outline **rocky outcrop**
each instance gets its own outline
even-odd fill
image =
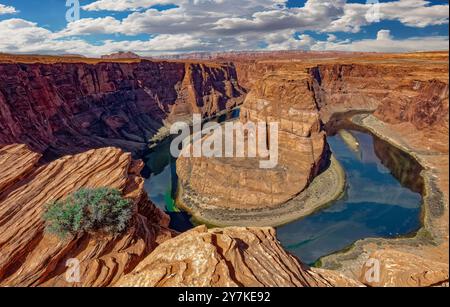
[[[230,109],[242,101],[244,92],[237,82],[235,68],[229,65],[141,61],[132,63],[116,63],[108,62],[91,64],[81,63],[27,64],[23,63],[7,64],[0,64],[0,143],[6,144],[19,143],[27,145],[36,152],[45,153],[47,157],[57,157],[68,153],[72,154],[99,147],[114,146],[138,154],[161,127],[195,112],[209,117],[223,110]]]
[[[319,65],[310,69],[310,73],[314,76],[315,81],[314,86],[315,95],[318,106],[321,110],[323,116],[337,112],[359,109],[374,110],[383,99],[395,85],[392,81],[398,79],[400,72],[392,72],[388,73],[386,69],[382,69],[373,65],[351,64],[329,64],[327,65]]]
[[[411,253],[407,253],[396,250],[385,249],[374,252],[369,258],[373,261],[377,261],[379,271],[379,275],[373,275],[372,271],[373,267],[368,266],[364,266],[361,275],[360,280],[371,287],[396,287],[400,286],[405,287],[425,287],[436,286],[449,281],[449,267],[447,263],[429,260],[418,256]]]
[[[133,272],[121,278],[115,286],[165,287],[173,287],[193,286],[200,287],[235,287],[239,286],[252,287],[273,287],[277,286],[286,287],[320,287],[343,286],[362,286],[362,284],[337,273],[331,271],[311,269],[299,262],[296,258],[284,251],[275,237],[275,230],[271,228],[232,228],[208,230],[205,226],[200,226],[160,245],[154,252],[140,263]]]
[[[434,133],[441,133],[443,136],[448,135],[449,117],[449,87],[448,83],[435,79],[425,81],[413,80],[404,86],[403,90],[404,94],[395,99],[384,99],[374,114],[382,120],[390,124],[397,124],[406,122],[411,123],[417,130],[423,130],[434,131]]]
[[[278,149],[276,153],[278,157],[276,167],[265,169],[260,167],[259,161],[268,159],[262,156],[239,158],[210,158],[180,157],[177,162],[177,172],[183,192],[190,193],[192,197],[182,197],[182,202],[189,201],[189,198],[197,198],[201,203],[220,208],[237,209],[259,209],[278,206],[286,202],[304,190],[321,169],[327,157],[328,149],[311,88],[311,78],[306,74],[302,75],[274,74],[260,80],[248,95],[241,109],[240,122],[245,124],[250,122],[254,124],[263,123],[267,126],[273,122],[278,124]],[[245,149],[252,140],[257,140],[257,135],[249,132],[244,142]],[[270,143],[270,137],[267,135],[267,142]]]
[[[143,166],[141,161],[132,161],[130,154],[125,154],[118,149],[108,148],[93,150],[74,156],[66,156],[51,163],[39,167],[34,164],[38,155],[26,150],[22,145],[5,147],[1,152],[3,162],[5,152],[15,153],[21,152],[28,163],[23,173],[17,173],[15,177],[10,176],[2,177],[2,188],[0,192],[0,286],[107,286],[129,272],[160,243],[174,235],[168,228],[169,218],[149,201],[143,189],[143,180],[139,174]],[[132,199],[135,205],[135,212],[132,225],[125,234],[117,236],[103,236],[86,234],[63,240],[46,233],[44,229],[44,223],[41,217],[46,203],[65,197],[82,187],[108,187],[120,189],[125,197]],[[73,258],[80,262],[80,281],[72,283],[66,280],[67,261]],[[0,163],[0,174],[9,174],[9,164]]]
[[[114,53],[106,55],[102,55],[101,58],[102,59],[114,60],[119,59],[138,59],[142,58],[137,54],[132,52],[125,52],[121,51],[121,52]]]
[[[271,228],[232,228],[209,230],[201,227],[171,239],[175,234],[167,228],[169,218],[150,203],[142,189],[141,163],[132,161],[130,155],[113,148],[99,149],[57,159],[63,154],[112,145],[137,153],[162,126],[197,111],[206,117],[232,107],[242,99],[244,90],[238,86],[234,65],[166,62],[132,61],[118,63],[71,59],[71,65],[45,58],[53,65],[16,63],[14,57],[6,59],[9,64],[0,64],[0,143],[10,144],[0,149],[0,286],[127,286],[193,286],[359,286],[363,283],[372,286],[448,286],[448,54],[413,54],[409,55],[379,55],[350,59],[254,60],[236,64],[245,85],[252,89],[242,110],[241,120],[279,120],[281,129],[279,169],[259,170],[256,162],[245,159],[231,162],[219,159],[198,160],[180,159],[179,174],[184,185],[189,187],[198,201],[234,212],[241,208],[275,207],[308,186],[325,160],[327,149],[320,123],[333,113],[351,110],[374,110],[376,115],[364,118],[360,124],[417,158],[424,169],[424,227],[413,238],[385,239],[367,239],[356,242],[353,247],[320,260],[324,269],[308,268],[281,248]],[[120,237],[87,234],[63,241],[45,233],[41,216],[46,202],[64,197],[81,187],[107,186],[120,189],[125,196],[133,200],[136,208],[132,226]],[[80,260],[80,283],[66,281],[67,264],[70,259]],[[378,260],[381,266],[379,281],[366,280],[368,258]],[[57,160],[47,164],[38,163],[42,153]],[[39,56],[29,61],[42,61]]]
[[[6,190],[6,188],[12,185],[26,176],[33,170],[41,157],[41,155],[37,153],[33,152],[25,145],[11,144],[13,145],[1,146],[0,144],[0,192]]]

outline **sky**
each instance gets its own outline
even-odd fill
[[[449,2],[441,0],[237,0],[39,0],[0,0],[0,52],[9,53],[58,54],[78,54],[86,56],[97,56],[122,51],[131,51],[143,56],[192,52],[259,50],[264,51],[285,50],[399,52],[438,50],[449,50]],[[78,2],[80,11],[75,10]]]

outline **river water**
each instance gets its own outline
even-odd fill
[[[348,247],[357,240],[370,237],[379,237],[390,238],[412,234],[420,228],[421,223],[422,183],[420,175],[421,166],[406,154],[367,132],[350,126],[349,131],[359,143],[359,148],[355,149],[347,145],[339,135],[330,135],[328,141],[332,151],[345,170],[347,178],[347,187],[344,196],[313,215],[277,228],[278,238],[286,249],[297,256],[305,263],[312,264],[320,258]],[[146,166],[142,174],[146,178],[145,187],[152,201],[171,216],[171,228],[180,231],[185,231],[193,227],[189,215],[178,210],[174,202],[174,198],[177,186],[176,161],[170,154],[170,137],[147,153],[145,158]],[[238,116],[238,112],[215,120],[220,122]]]

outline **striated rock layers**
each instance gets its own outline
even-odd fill
[[[178,287],[185,286],[208,287],[235,287],[239,286],[254,287],[270,286],[295,287],[363,286],[360,283],[335,272],[318,269],[312,269],[302,264],[294,257],[283,250],[275,236],[275,230],[271,228],[232,228],[208,230],[205,226],[200,226],[162,244],[150,255],[141,262],[133,272],[121,278],[115,285],[120,286],[159,287]]]
[[[164,125],[195,112],[207,116],[229,109],[242,102],[244,91],[238,84],[235,69],[232,65],[168,62],[139,61],[132,63],[54,63],[50,64],[30,63],[0,63],[0,144],[24,143],[34,151],[54,156],[70,153],[77,153],[89,149],[108,146],[115,146],[134,153],[141,151],[152,136]]]
[[[161,242],[171,237],[173,233],[168,228],[169,218],[149,201],[143,189],[143,180],[139,174],[143,166],[141,161],[133,161],[130,155],[113,148],[106,148],[89,151],[85,153],[61,158],[51,163],[38,167],[36,163],[40,155],[32,152],[22,145],[3,146],[0,152],[0,286],[106,286],[113,283],[124,274],[129,272]],[[121,189],[124,196],[134,201],[135,209],[132,225],[127,232],[119,236],[103,236],[86,234],[63,241],[44,232],[44,223],[41,217],[46,203],[50,201],[62,198],[82,187],[106,187]],[[80,282],[72,283],[66,281],[66,261],[73,258],[80,261]],[[20,166],[20,171],[11,171]]]
[[[437,79],[443,72],[436,68],[432,71],[432,67],[427,69],[417,67],[413,65],[398,65],[371,64],[325,64],[309,69],[315,80],[314,86],[316,99],[323,118],[327,120],[332,113],[360,110],[369,110],[376,111],[375,115],[384,121],[393,124],[404,122],[411,122],[415,128],[420,130],[429,128],[448,134],[448,81]]]
[[[321,124],[312,89],[312,77],[307,74],[294,74],[283,73],[269,75],[261,79],[249,93],[241,109],[240,121],[244,124],[250,122],[256,124],[263,122],[269,127],[269,123],[274,122],[278,124],[278,164],[273,168],[260,168],[259,160],[268,160],[260,155],[255,158],[187,158],[181,157],[177,162],[177,171],[183,193],[181,202],[197,202],[221,208],[236,209],[259,209],[279,206],[300,193],[312,180],[318,173],[326,160],[328,151],[325,134],[321,129]],[[249,144],[249,138],[258,138],[248,132],[245,146]],[[267,142],[270,143],[270,137],[267,135]]]
[[[441,137],[444,138],[449,135],[449,86],[448,81],[433,79],[424,81],[415,80],[406,85],[404,90],[406,95],[399,97],[395,101],[386,99],[380,105],[375,112],[375,116],[390,124],[411,123],[415,129],[420,130],[427,134],[432,134],[437,139]]]
[[[212,207],[240,209],[251,209],[276,206],[291,199],[305,188],[317,174],[326,152],[326,142],[322,140],[320,121],[327,122],[331,115],[338,112],[370,111],[386,123],[409,123],[413,129],[421,131],[420,142],[430,143],[425,136],[432,135],[434,139],[429,146],[447,152],[448,145],[441,141],[448,133],[448,69],[444,66],[449,56],[439,53],[426,54],[384,55],[360,55],[354,58],[307,59],[287,61],[278,59],[238,61],[237,67],[240,77],[246,71],[258,72],[251,76],[245,73],[243,83],[252,87],[241,109],[241,122],[260,121],[280,121],[280,167],[270,170],[261,170],[257,165],[257,159],[230,159],[213,158],[179,159],[177,169],[184,195],[190,194],[180,201],[189,207],[190,203],[206,204]]]

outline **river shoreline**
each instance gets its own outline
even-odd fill
[[[151,149],[157,146],[161,142],[163,141],[171,135],[170,130],[173,123],[165,123],[164,126],[160,127],[153,137],[149,141],[148,148]],[[202,123],[207,122],[225,115],[230,114],[235,111],[240,110],[242,103],[229,110],[223,110],[212,116],[208,117],[202,119]],[[186,115],[179,118],[178,121],[187,123],[189,126],[193,126],[192,115],[193,114]]]
[[[244,227],[276,227],[284,225],[310,215],[341,197],[345,191],[346,183],[345,172],[340,164],[332,154],[328,168],[315,178],[309,186],[290,201],[274,208],[263,208],[255,210],[233,210],[206,206],[201,202],[195,201],[196,196],[191,194],[191,190],[187,187],[179,185],[177,193],[177,206],[191,215],[196,223],[209,225],[211,227],[246,226]]]
[[[432,261],[436,260],[433,253],[437,253],[435,249],[448,249],[448,217],[448,208],[448,202],[443,191],[439,188],[438,179],[438,171],[435,159],[449,157],[446,154],[434,152],[422,152],[412,147],[386,124],[372,115],[367,114],[363,115],[356,115],[351,118],[351,122],[369,131],[374,135],[408,154],[418,162],[423,168],[421,175],[424,181],[424,185],[422,209],[422,227],[415,233],[405,237],[400,237],[395,239],[373,238],[369,238],[357,241],[349,247],[342,251],[323,257],[318,261],[317,266],[328,269],[336,270],[350,277],[358,278],[362,268],[375,251],[391,249],[418,255],[427,259],[427,257],[433,257]]]
[[[387,249],[392,249],[417,255],[426,259],[430,258],[436,259],[428,249],[439,248],[446,243],[448,249],[448,222],[443,221],[443,216],[448,215],[448,202],[439,181],[441,175],[437,169],[435,158],[448,158],[448,154],[417,149],[409,145],[408,139],[400,137],[398,132],[387,124],[379,120],[371,114],[359,114],[349,114],[352,124],[370,133],[394,147],[409,155],[423,167],[422,175],[424,182],[421,229],[416,232],[396,238],[368,238],[359,240],[343,250],[331,254],[323,257],[317,262],[316,266],[337,271],[353,278],[359,279],[362,268],[374,252]],[[306,206],[288,202],[276,208],[272,208],[253,210],[225,210],[221,208],[207,208],[181,200],[183,192],[181,188],[189,189],[189,187],[178,187],[177,197],[177,206],[193,216],[193,223],[205,224],[211,227],[244,226],[253,226],[257,227],[268,226],[278,227],[295,221],[312,214],[340,198],[345,190],[345,173],[336,160],[337,164],[331,163],[327,170],[321,174],[323,178],[310,185],[321,195],[321,190],[334,190],[337,193],[327,193],[323,198],[329,197],[327,202],[314,201],[313,197]],[[335,178],[342,176],[342,180],[330,179]],[[330,189],[330,182],[334,188]],[[341,169],[341,173],[336,168]],[[302,197],[302,192],[298,197]]]

